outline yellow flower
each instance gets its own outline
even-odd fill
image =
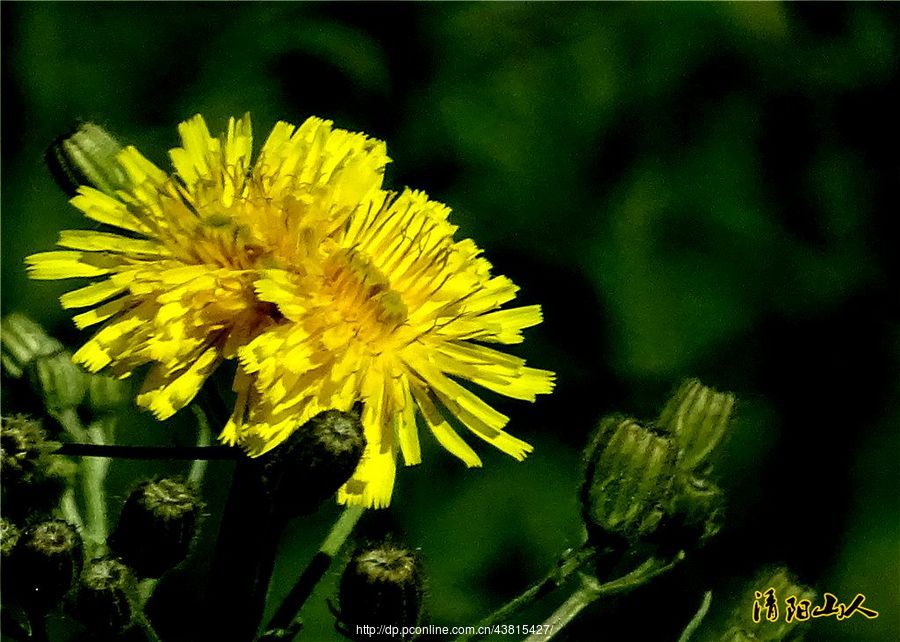
[[[180,126],[184,146],[170,153],[177,173],[169,178],[129,147],[118,157],[132,184],[114,198],[84,187],[72,202],[92,219],[130,231],[131,237],[98,232],[63,232],[59,243],[69,251],[42,253],[28,258],[34,278],[109,277],[63,296],[65,307],[92,306],[114,296],[119,297],[75,318],[80,327],[107,322],[74,358],[94,371],[108,365],[123,376],[145,362],[154,364],[137,402],[165,418],[188,403],[220,360],[238,357],[235,409],[220,438],[258,455],[275,447],[320,410],[349,410],[360,401],[367,448],[358,469],[339,493],[339,501],[381,507],[390,502],[398,450],[408,466],[421,462],[416,418],[419,414],[439,442],[471,467],[482,461],[447,421],[451,418],[519,460],[532,448],[503,430],[508,419],[458,382],[460,378],[510,397],[531,400],[553,388],[553,373],[526,367],[523,360],[481,344],[521,342],[521,331],[542,321],[539,306],[499,309],[514,298],[517,288],[507,277],[490,275],[490,265],[471,240],[454,240],[455,227],[448,222],[449,208],[409,189],[398,195],[380,190],[386,159],[384,143],[332,128],[330,123],[313,118],[297,129],[279,122],[251,168],[250,120],[231,121],[225,138],[213,139],[199,116]]]
[[[79,329],[103,323],[101,328],[73,357],[93,372],[109,365],[118,376],[126,376],[145,363],[153,364],[136,401],[163,420],[190,402],[206,379],[223,358],[234,358],[237,350],[280,316],[274,306],[257,299],[253,286],[261,267],[290,266],[308,220],[326,220],[339,227],[354,208],[378,194],[387,157],[384,143],[331,127],[331,122],[310,118],[299,129],[282,122],[276,125],[251,169],[252,136],[249,117],[230,121],[225,137],[212,138],[201,116],[197,116],[179,127],[183,146],[170,152],[176,173],[169,176],[129,146],[116,159],[128,176],[128,187],[112,196],[90,187],[81,187],[71,203],[92,220],[117,229],[117,233],[81,230],[61,232],[58,244],[66,250],[36,254],[27,258],[32,278],[105,277],[60,297],[64,308],[93,308],[73,318]]]

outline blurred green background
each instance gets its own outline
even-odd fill
[[[259,142],[277,119],[298,123],[313,113],[388,141],[388,185],[419,187],[451,206],[462,234],[476,239],[496,268],[522,285],[521,301],[543,304],[546,319],[517,350],[534,365],[558,372],[557,392],[533,405],[490,398],[512,417],[510,430],[535,445],[535,453],[521,465],[481,446],[485,468],[471,471],[431,444],[419,468],[400,470],[393,506],[363,523],[363,537],[391,536],[420,548],[429,579],[428,621],[449,626],[471,624],[545,573],[562,549],[578,542],[581,530],[577,495],[580,451],[598,417],[616,410],[652,419],[670,390],[687,375],[739,395],[740,412],[717,469],[731,500],[726,528],[710,547],[660,584],[587,613],[570,631],[568,639],[675,639],[709,587],[715,594],[765,564],[785,563],[805,582],[848,601],[859,591],[882,617],[816,620],[811,640],[900,640],[900,336],[895,219],[897,214],[898,6],[870,4],[529,4],[3,3],[2,310],[28,312],[74,348],[82,339],[56,301],[65,284],[27,282],[22,258],[53,246],[59,229],[89,226],[52,182],[41,161],[46,145],[80,119],[100,123],[165,167],[177,123],[199,111],[219,131],[229,116],[251,111]],[[205,640],[196,603],[231,471],[222,463],[213,465],[204,490],[208,503],[205,539],[193,561],[163,582],[152,612],[164,640]],[[273,605],[287,590],[339,511],[327,505],[313,518],[292,523],[282,544],[273,589]],[[132,413],[119,435],[122,443],[191,443],[194,428],[190,412],[163,425]],[[339,639],[326,605],[338,575],[333,571],[305,611],[307,640]],[[140,476],[183,470],[181,463],[121,463],[112,466],[113,507]],[[555,604],[553,599],[514,620],[538,624]],[[6,394],[6,412],[26,403]]]

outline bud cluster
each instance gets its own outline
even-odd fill
[[[652,424],[643,424],[631,418],[616,416],[603,419],[585,453],[585,475],[581,492],[582,512],[592,540],[599,545],[618,547],[646,543],[655,545],[669,554],[701,545],[719,530],[723,503],[723,492],[701,471],[726,430],[734,402],[733,395],[717,392],[694,380],[689,380],[680,387],[666,405],[659,419]]]

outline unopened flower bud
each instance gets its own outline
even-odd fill
[[[35,360],[32,367],[32,384],[43,396],[46,406],[51,409],[62,409],[73,408],[80,404],[86,393],[89,375],[79,366],[72,362],[72,356],[70,352],[63,350],[51,355],[40,357]]]
[[[51,520],[35,524],[24,531],[11,554],[9,568],[4,571],[10,574],[11,592],[22,605],[31,610],[44,611],[53,608],[71,588],[81,569],[83,561],[83,544],[80,536],[74,527],[62,520]]]
[[[110,195],[127,184],[127,174],[115,158],[123,148],[104,128],[92,123],[82,123],[71,132],[56,139],[47,151],[45,158],[49,169],[59,185],[68,195],[74,195],[78,187],[84,185],[93,187]]]
[[[182,480],[173,478],[163,478],[143,482],[131,493],[125,502],[115,530],[108,542],[111,550],[133,569],[137,576],[144,578],[157,578],[187,557],[198,529],[198,523],[202,504],[193,488]]]
[[[10,556],[20,537],[21,532],[17,526],[5,517],[0,518],[0,552],[2,552],[2,558],[4,564]]]
[[[27,367],[37,358],[57,353],[63,349],[62,343],[48,336],[41,326],[23,314],[17,313],[9,313],[0,322],[0,346],[2,346],[2,364],[6,375],[15,378],[22,377]]]
[[[273,495],[277,510],[287,514],[310,512],[321,502],[334,494],[352,475],[362,456],[366,443],[358,413],[329,410],[318,414],[297,430],[278,448],[269,456],[264,465],[264,477]]]
[[[358,632],[357,625],[384,625],[398,627],[414,627],[420,622],[423,606],[423,576],[418,557],[409,549],[385,542],[381,546],[359,549],[352,557],[341,577],[339,589],[339,623],[343,633],[354,640],[373,639]],[[413,636],[383,635],[374,639],[400,639],[409,640]]]
[[[690,470],[694,470],[705,461],[721,440],[727,428],[735,402],[734,395],[717,391],[704,385],[696,379],[689,379],[684,382],[667,402],[656,423],[658,427],[673,434],[679,449],[678,462],[680,467]]]
[[[115,635],[123,632],[130,627],[134,620],[137,595],[137,583],[131,570],[119,560],[108,556],[90,561],[83,571],[74,603],[73,615],[90,629],[95,634]]]
[[[3,511],[6,515],[18,518],[32,517],[37,513],[48,512],[57,505],[61,494],[76,472],[76,466],[67,458],[53,454],[60,444],[48,439],[39,422],[24,416],[3,417],[0,423],[0,475],[2,479]]]
[[[583,516],[591,536],[600,541],[611,535],[621,537],[633,542],[641,539],[655,530],[663,516],[662,505],[670,491],[674,474],[675,448],[670,437],[627,418],[611,418],[602,422],[586,452],[586,471],[581,493]]]
[[[665,502],[663,519],[657,531],[651,539],[672,553],[701,547],[721,529],[724,510],[724,494],[716,485],[705,479],[688,474],[678,474],[675,478],[671,495]]]
[[[805,622],[811,620],[811,610],[815,604],[816,594],[814,590],[799,583],[787,568],[776,568],[761,572],[733,598],[725,601],[725,617],[708,617],[695,637],[700,642],[737,642],[742,641],[767,642],[778,642],[800,639]]]
[[[26,484],[31,483],[42,474],[42,460],[45,454],[57,448],[58,444],[49,441],[39,422],[23,415],[0,418],[0,476],[4,485]]]

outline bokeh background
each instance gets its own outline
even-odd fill
[[[521,465],[480,447],[486,467],[470,471],[432,444],[419,468],[401,470],[392,507],[362,524],[363,537],[387,533],[420,548],[429,579],[428,622],[470,625],[546,572],[562,549],[578,543],[582,530],[577,499],[581,450],[599,416],[616,411],[652,419],[673,387],[687,375],[739,395],[739,414],[716,469],[731,499],[726,527],[711,546],[666,580],[623,600],[593,608],[571,628],[568,639],[675,639],[709,587],[721,603],[730,585],[766,564],[785,563],[805,582],[846,600],[862,592],[879,619],[816,620],[811,640],[900,640],[900,338],[896,223],[899,11],[896,4],[574,4],[2,3],[2,310],[27,312],[74,348],[81,339],[56,301],[65,285],[27,282],[22,258],[53,246],[59,229],[86,226],[43,168],[47,144],[80,119],[100,123],[165,167],[177,123],[199,111],[219,131],[229,116],[251,111],[259,141],[278,119],[298,123],[313,113],[388,141],[388,185],[419,187],[453,207],[456,224],[483,247],[497,269],[522,285],[521,301],[544,305],[545,320],[518,349],[533,365],[558,372],[558,390],[534,405],[491,399],[512,417],[510,430],[534,444],[536,452]],[[194,560],[165,580],[152,607],[164,640],[202,640],[206,615],[196,608],[230,473],[228,464],[213,464],[206,483],[207,529]],[[285,593],[339,511],[329,504],[311,518],[291,524],[281,547],[271,604]],[[118,438],[123,443],[191,443],[195,429],[189,412],[164,425],[130,412]],[[112,511],[138,477],[184,469],[177,462],[118,462],[111,473]],[[334,594],[335,570],[306,607],[306,640],[338,639],[324,599]],[[562,593],[514,620],[538,624],[562,598]],[[5,411],[26,402],[6,394]]]

